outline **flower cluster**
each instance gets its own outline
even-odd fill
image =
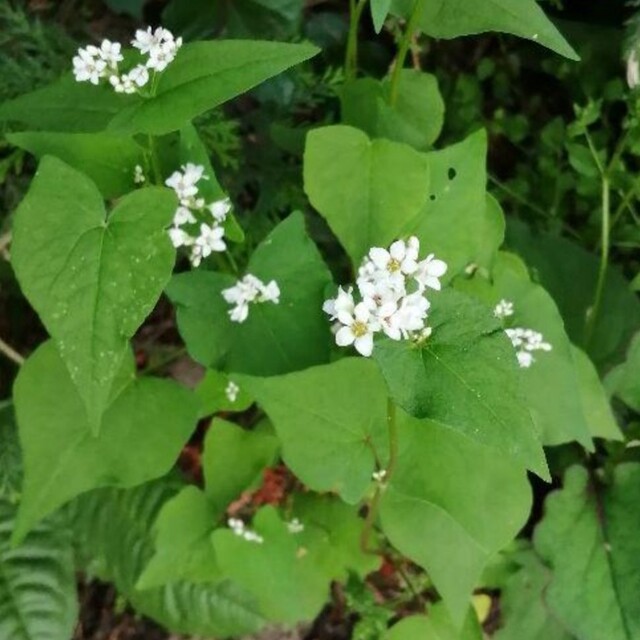
[[[552,347],[550,343],[545,342],[542,334],[531,329],[519,327],[513,328],[506,328],[505,331],[515,349],[518,362],[520,367],[524,368],[528,368],[536,361],[533,352],[538,351],[551,351]],[[494,316],[501,319],[508,317],[513,315],[515,311],[513,303],[503,299],[494,307]]]
[[[166,185],[174,190],[179,200],[179,205],[174,215],[173,224],[169,231],[169,235],[173,244],[177,248],[184,246],[191,248],[190,261],[194,267],[199,266],[203,259],[215,252],[222,252],[226,250],[226,244],[223,238],[225,233],[223,224],[231,208],[230,200],[226,198],[207,204],[204,198],[198,196],[199,191],[197,184],[200,180],[209,179],[204,174],[204,166],[187,163],[180,171],[176,171],[165,181]],[[210,222],[202,221],[202,214],[206,212]]]
[[[230,319],[234,322],[243,323],[248,317],[250,303],[259,303],[270,302],[275,304],[279,304],[280,290],[276,281],[272,280],[266,285],[258,278],[250,274],[247,274],[233,286],[222,291],[222,295],[226,302],[235,306],[229,310]]]
[[[372,478],[376,483],[380,484],[384,484],[387,475],[387,471],[384,469],[380,469],[382,470],[374,471],[372,474]]]
[[[262,544],[264,541],[263,537],[254,531],[247,528],[242,520],[235,518],[231,518],[227,521],[228,525],[235,535],[241,537],[247,541]]]
[[[135,93],[150,81],[150,71],[161,72],[174,60],[182,44],[182,38],[175,38],[169,30],[159,27],[154,30],[149,26],[146,30],[137,30],[135,38],[131,43],[146,59],[125,72],[120,69],[120,63],[124,60],[121,43],[104,39],[99,47],[92,45],[79,49],[73,59],[73,72],[77,82],[89,82],[97,86],[102,79],[107,79],[116,92],[130,94]]]
[[[336,297],[325,301],[323,309],[333,320],[337,320],[336,343],[342,347],[353,345],[360,354],[366,357],[372,355],[374,334],[381,332],[393,340],[422,340],[429,336],[432,330],[425,325],[430,303],[426,296],[428,288],[441,290],[440,278],[446,273],[447,264],[431,255],[419,262],[420,242],[413,236],[406,241],[398,240],[387,249],[376,247],[371,249],[360,267],[356,284],[361,300],[357,303],[352,286],[344,290],[341,286]]]

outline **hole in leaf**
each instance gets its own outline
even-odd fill
[[[452,167],[451,166],[448,170],[448,176],[449,180],[453,180],[457,175],[457,171]]]
[[[430,196],[430,200],[433,201],[437,200],[436,199],[436,195],[435,194],[431,194]]]

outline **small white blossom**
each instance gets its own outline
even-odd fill
[[[263,537],[256,533],[256,532],[246,528],[245,524],[242,520],[235,518],[231,518],[226,522],[235,535],[241,537],[247,541],[260,544],[264,542]]]
[[[147,68],[143,65],[136,65],[127,75],[128,79],[132,82],[138,87],[142,87],[149,82],[149,74]]]
[[[183,206],[179,206],[176,211],[174,215],[173,222],[174,225],[179,227],[185,224],[195,224],[197,221],[195,217],[189,208]]]
[[[227,398],[231,403],[235,403],[237,397],[240,390],[238,385],[232,381],[229,381],[225,389],[225,394]]]
[[[122,76],[113,75],[109,77],[109,81],[116,93],[132,94],[136,92],[136,87],[133,81],[126,73]]]
[[[231,202],[229,198],[224,198],[224,199],[216,201],[206,206],[215,220],[219,223],[221,223],[225,221],[232,207]]]
[[[184,206],[188,206],[192,198],[198,194],[198,190],[197,183],[203,178],[204,170],[204,166],[188,163],[182,167],[182,171],[174,171],[169,178],[165,181],[165,185],[174,190],[178,198]]]
[[[143,184],[146,180],[143,170],[142,166],[138,164],[134,166],[134,183],[137,184]]]
[[[301,533],[304,529],[304,525],[300,522],[298,518],[293,518],[291,521],[287,522],[287,528],[290,534],[296,534]]]
[[[335,331],[336,343],[340,346],[353,345],[359,353],[368,357],[373,351],[373,336],[380,331],[393,340],[409,339],[421,344],[430,334],[431,330],[426,324],[430,303],[426,296],[427,288],[440,289],[440,279],[447,270],[447,264],[431,255],[418,263],[420,241],[413,235],[406,242],[401,240],[395,242],[387,249],[376,247],[371,248],[359,269],[356,284],[361,301],[357,302],[352,288],[344,289],[340,286],[336,297],[325,301],[322,309],[338,327]]]
[[[512,302],[505,299],[501,299],[494,309],[494,315],[496,318],[503,319],[510,316],[514,315],[514,306]]]
[[[106,74],[107,64],[103,59],[99,57],[99,50],[95,47],[90,46],[84,49],[80,48],[72,60],[73,66],[73,71],[76,81],[81,82],[87,81],[97,86],[101,78]]]
[[[383,483],[386,478],[387,472],[385,469],[382,469],[378,471],[374,471],[372,474],[372,478],[375,482],[382,483]]]
[[[177,248],[184,246],[192,246],[194,242],[194,238],[181,228],[177,227],[173,227],[169,229],[168,233],[174,247]]]
[[[114,69],[117,68],[119,62],[123,61],[123,56],[121,52],[121,44],[104,39],[101,44],[99,50],[99,57],[109,66]]]
[[[336,334],[336,344],[343,347],[353,345],[358,352],[363,356],[368,357],[372,354],[373,348],[373,334],[380,329],[380,324],[372,314],[369,306],[361,302],[355,306],[353,314],[341,314],[339,320],[344,326],[340,328]]]
[[[266,285],[259,279],[251,274],[247,274],[233,286],[222,291],[222,295],[226,302],[235,306],[229,312],[230,319],[235,322],[242,323],[247,319],[249,310],[249,304],[269,302],[279,305],[280,290],[276,281],[272,280]]]
[[[211,227],[203,223],[200,226],[200,235],[195,240],[192,246],[191,262],[195,267],[199,266],[202,260],[207,257],[213,252],[222,252],[226,250],[226,244],[223,239],[224,231],[223,227]]]
[[[535,362],[535,358],[532,352],[539,351],[552,351],[552,345],[544,341],[543,335],[540,333],[531,329],[518,327],[516,328],[507,328],[505,331],[515,349],[519,365],[523,368],[528,368]]]

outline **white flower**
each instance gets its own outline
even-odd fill
[[[139,87],[142,87],[148,83],[149,79],[149,73],[147,69],[144,65],[138,65],[131,69],[127,75],[127,79]]]
[[[419,248],[419,242],[417,238],[413,236],[406,242],[399,240],[391,244],[389,250],[377,247],[370,249],[369,253],[369,257],[378,270],[385,270],[392,274],[400,272],[409,276],[416,271]]]
[[[344,326],[340,328],[336,334],[336,345],[343,347],[353,345],[360,354],[366,357],[370,356],[373,350],[373,334],[380,329],[379,322],[372,316],[371,309],[366,304],[361,302],[355,306],[353,314],[341,313],[338,319]]]
[[[105,75],[107,64],[103,59],[99,58],[99,51],[96,47],[90,46],[84,49],[78,49],[77,55],[73,57],[73,71],[76,81],[82,82],[87,81],[97,86],[101,78]]]
[[[235,518],[231,518],[226,522],[235,535],[243,538],[248,541],[261,544],[265,540],[258,534],[256,532],[246,528],[245,524],[242,520]]]
[[[234,322],[242,323],[247,319],[249,310],[249,303],[259,303],[270,302],[274,304],[279,304],[280,290],[276,281],[272,280],[266,285],[258,278],[250,274],[246,274],[242,279],[237,282],[234,286],[223,290],[221,293],[226,302],[235,306],[229,312],[230,319]]]
[[[207,207],[215,220],[220,223],[224,222],[226,219],[228,214],[232,207],[231,202],[229,198],[226,198],[210,203]]]
[[[430,307],[430,303],[424,296],[422,292],[418,291],[403,298],[398,310],[390,317],[389,326],[397,334],[406,339],[413,333],[424,329],[427,313]],[[388,332],[384,332],[391,337],[397,340],[400,338],[393,335]]]
[[[340,313],[345,313],[352,316],[355,306],[352,293],[352,287],[349,287],[346,291],[340,286],[336,298],[326,300],[323,304],[322,310],[329,315],[331,320],[337,319]]]
[[[238,385],[232,381],[229,381],[225,389],[225,394],[227,398],[231,403],[235,403],[237,397],[240,390]]]
[[[137,164],[134,168],[134,183],[136,184],[140,184],[145,183],[146,179],[144,175],[143,169],[141,165]]]
[[[247,530],[241,535],[246,541],[253,542],[260,544],[262,544],[264,541],[263,537],[253,531]]]
[[[208,257],[213,252],[221,252],[226,250],[226,244],[223,239],[224,233],[224,228],[215,226],[211,227],[203,223],[200,226],[200,234],[195,240],[192,247],[191,263],[195,266],[199,266],[203,258]]]
[[[386,477],[387,473],[386,469],[382,469],[378,471],[374,471],[372,474],[372,478],[375,482],[382,483],[383,483]]]
[[[242,520],[235,518],[229,518],[227,522],[228,526],[235,532],[233,533],[243,532],[245,527],[244,523]]]
[[[113,75],[109,77],[109,81],[113,88],[118,93],[132,94],[136,92],[136,87],[134,83],[127,74],[121,76]]]
[[[107,39],[104,39],[101,44],[99,50],[99,57],[113,69],[117,68],[119,62],[123,61],[123,56],[121,52],[121,43],[113,42]]]
[[[501,299],[494,309],[494,317],[501,319],[514,315],[514,307],[513,303],[505,299]]]
[[[427,258],[419,263],[414,276],[421,288],[430,288],[437,290],[441,290],[441,284],[439,280],[447,271],[447,265],[443,260],[435,259],[434,254],[430,254]]]
[[[165,181],[165,185],[173,189],[182,204],[188,204],[190,200],[198,193],[197,183],[203,177],[204,169],[203,165],[196,165],[189,163],[182,167],[182,171],[174,171],[169,178]]]
[[[179,206],[174,215],[173,222],[174,226],[180,226],[187,223],[192,224],[196,224],[196,219],[189,208],[183,206]]]
[[[291,521],[287,522],[287,528],[290,534],[296,534],[301,533],[304,529],[304,525],[300,522],[298,518],[293,518]]]
[[[542,334],[531,329],[518,327],[505,329],[506,333],[516,350],[516,354],[520,367],[524,368],[528,368],[535,362],[535,358],[531,353],[535,351],[551,351],[552,347],[550,343],[545,342]]]
[[[192,246],[195,240],[185,231],[177,227],[173,227],[169,229],[168,233],[172,243],[175,248],[178,248],[182,246]]]

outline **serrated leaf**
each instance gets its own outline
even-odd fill
[[[519,385],[518,370],[512,345],[487,307],[470,297],[451,290],[446,290],[432,296],[429,324],[433,329],[432,335],[419,347],[407,341],[398,342],[385,339],[376,344],[373,354],[380,367],[394,401],[412,416],[436,420],[520,463],[546,479],[548,474],[545,458]]]
[[[21,368],[14,386],[15,407],[24,459],[24,486],[14,538],[17,542],[43,517],[74,497],[93,488],[104,486],[130,487],[166,473],[174,463],[181,448],[195,427],[197,412],[197,403],[191,392],[167,380],[146,378],[133,380],[133,364],[130,357],[120,379],[129,381],[118,385],[116,394],[104,415],[103,428],[98,436],[92,435],[83,412],[82,402],[52,342],[47,342],[37,349]]]
[[[430,169],[429,197],[408,232],[415,234],[421,241],[423,247],[448,263],[448,277],[455,275],[471,263],[486,265],[502,242],[504,234],[504,222],[500,208],[494,200],[487,201],[486,188],[486,168],[487,138],[484,130],[479,130],[458,143],[423,155]]]
[[[468,609],[471,595],[484,567],[493,555],[510,542],[527,520],[531,503],[531,493],[526,474],[520,465],[459,433],[455,432],[447,425],[432,421],[419,421],[400,413],[398,428],[399,455],[396,470],[383,495],[380,514],[384,533],[398,550],[425,568],[443,598],[455,624],[459,625]]]
[[[203,365],[229,372],[240,372],[255,375],[275,375],[301,369],[327,361],[329,357],[330,329],[322,310],[325,288],[333,279],[313,242],[307,235],[301,213],[294,213],[276,227],[253,253],[246,271],[267,283],[274,278],[281,292],[278,304],[268,302],[250,305],[248,320],[242,323],[232,322],[228,316],[231,306],[222,297],[222,290],[234,285],[237,279],[227,274],[199,270],[175,276],[167,288],[167,294],[177,307],[178,327],[191,356]]]
[[[95,184],[85,176],[54,157],[44,157],[28,193],[17,210],[13,224],[12,264],[23,292],[36,310],[53,339],[83,400],[92,430],[97,431],[110,394],[112,384],[128,348],[128,341],[154,306],[171,274],[176,254],[164,228],[170,223],[176,206],[175,197],[168,189],[154,187],[137,191],[122,199],[107,217],[102,198]]]
[[[326,220],[356,267],[371,246],[387,246],[398,236],[406,232],[415,221],[427,200],[429,185],[429,171],[425,156],[406,145],[383,140],[371,140],[359,130],[339,125],[312,130],[307,137],[304,161],[304,189],[312,204]]]
[[[75,576],[70,534],[61,526],[60,520],[51,520],[40,524],[25,538],[20,546],[12,547],[10,540],[15,524],[15,507],[4,498],[0,496],[0,637],[9,640],[62,640],[72,636],[78,610]]]
[[[225,637],[242,635],[256,631],[265,621],[258,613],[255,600],[244,590],[227,580],[213,584],[196,584],[188,582],[174,582],[163,587],[141,591],[134,587],[153,553],[152,526],[162,506],[184,486],[177,482],[163,480],[147,484],[131,490],[106,489],[93,491],[75,501],[70,508],[79,555],[90,570],[104,580],[113,581],[118,589],[140,614],[149,616],[172,631],[191,635]]]
[[[7,134],[7,141],[33,154],[39,159],[46,155],[53,155],[72,167],[82,172],[96,184],[105,199],[115,198],[131,191],[135,188],[134,179],[134,169],[136,165],[144,166],[144,150],[131,138],[104,133],[70,133],[27,131]]]
[[[480,2],[473,0],[427,0],[422,5],[422,11],[416,25],[426,34],[436,38],[451,38],[493,31],[508,33],[536,42],[571,60],[579,60],[579,57],[544,13],[535,0],[487,0]],[[415,8],[415,0],[393,0],[392,11],[397,15],[408,17]]]
[[[278,440],[263,424],[250,431],[230,422],[219,419],[213,419],[205,438],[202,466],[205,480],[205,491],[217,514],[222,514],[233,500],[238,498],[242,492],[250,487],[261,478],[263,470],[274,462],[279,446]]]
[[[386,391],[384,383],[374,363],[361,358],[348,358],[330,364],[283,376],[268,378],[240,377],[240,384],[245,385],[270,417],[282,446],[283,459],[296,475],[311,489],[318,491],[336,491],[348,504],[355,504],[362,498],[370,485],[377,455],[382,461],[386,460],[387,435],[386,418]]]
[[[136,584],[136,589],[143,590],[183,580],[193,583],[206,582],[214,583],[223,579],[221,574],[210,538],[220,514],[204,493],[195,486],[188,486],[166,502],[160,511],[153,527],[155,534],[155,553],[145,568]]]
[[[545,591],[545,600],[555,616],[569,631],[582,640],[632,640],[640,635],[640,610],[637,605],[637,595],[640,591],[640,538],[636,535],[640,525],[640,465],[634,463],[620,464],[614,469],[610,484],[601,487],[590,477],[586,469],[577,466],[569,469],[565,475],[563,490],[552,493],[547,499],[544,519],[536,529],[534,538],[535,548],[552,571],[551,580]]]
[[[138,99],[118,113],[111,121],[108,128],[115,132],[130,134],[139,133],[159,135],[178,130],[195,117],[250,89],[267,79],[315,55],[319,49],[309,44],[295,44],[261,41],[228,40],[194,42],[183,46],[176,58],[160,78],[155,96],[146,100]]]

